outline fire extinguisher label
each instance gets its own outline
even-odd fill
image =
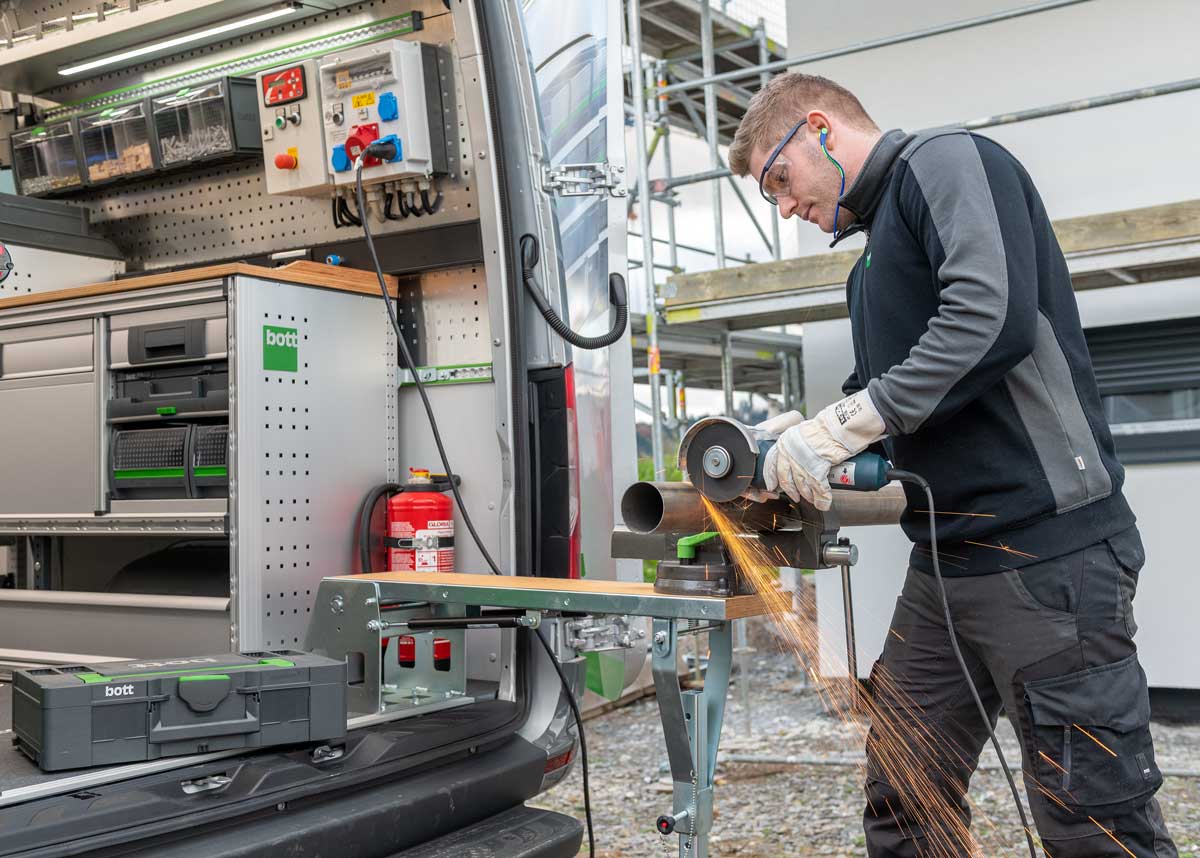
[[[428,530],[432,532],[438,532],[439,535],[453,536],[454,524],[452,520],[430,520],[427,524]]]

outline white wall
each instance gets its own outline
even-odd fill
[[[1200,31],[1200,4],[1183,0],[1091,0],[1069,7],[796,67],[832,78],[855,92],[881,127],[913,130],[1196,76],[1195,34]],[[1200,198],[1200,170],[1196,165],[1196,140],[1200,138],[1200,90],[994,128],[981,132],[1010,148],[1036,180],[1052,219]],[[823,4],[789,0],[789,50],[794,57],[1028,4],[1026,0],[923,0],[919,3],[897,3],[893,0],[845,0]],[[801,229],[801,254],[823,252],[829,241],[814,229]]]

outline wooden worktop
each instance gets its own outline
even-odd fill
[[[372,272],[308,261],[295,261],[284,266],[271,268],[243,263],[231,263],[132,277],[66,289],[21,295],[0,299],[0,310],[104,295],[223,278],[237,275],[376,296],[380,294],[377,276]],[[398,288],[397,277],[386,276],[389,294],[395,296]]]
[[[582,593],[639,597],[654,597],[661,600],[677,599],[695,602],[708,601],[723,603],[724,619],[731,620],[759,616],[769,613],[768,603],[759,595],[741,595],[729,597],[679,596],[656,593],[652,583],[588,579],[572,579],[501,575],[456,573],[403,572],[383,572],[348,576],[348,580],[360,581],[364,580],[382,583],[405,583],[440,586],[448,584],[492,590],[505,590],[514,589],[543,591],[549,593],[569,594]]]

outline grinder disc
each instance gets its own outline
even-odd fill
[[[751,446],[743,428],[726,420],[714,420],[696,425],[686,441],[685,467],[692,484],[708,499],[715,502],[728,502],[740,497],[745,490],[750,487],[756,473],[758,450]],[[705,469],[706,456],[712,448],[720,448],[724,455],[715,451],[715,459],[719,466]],[[724,474],[713,477],[712,472]]]

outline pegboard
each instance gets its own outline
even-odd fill
[[[477,265],[424,273],[401,283],[398,317],[415,361],[421,366],[439,366],[487,363],[492,359],[491,336],[486,297],[486,283],[483,265]]]
[[[359,228],[334,226],[329,199],[266,195],[264,166],[260,159],[232,162],[110,186],[73,198],[90,210],[93,227],[122,250],[131,270],[151,270],[280,253],[362,236]],[[462,76],[454,43],[453,18],[437,0],[410,2],[378,0],[303,19],[299,22],[191,52],[177,59],[203,59],[206,65],[226,57],[232,71],[237,69],[237,57],[288,36],[295,24],[339,30],[354,22],[371,26],[364,16],[377,20],[420,9],[428,15],[424,29],[403,38],[438,45],[440,77],[445,118],[449,175],[436,180],[443,199],[436,214],[399,221],[372,221],[373,234],[380,236],[476,220],[479,216]],[[82,85],[55,90],[58,99],[93,97],[99,90],[132,84],[128,74],[103,76]],[[167,64],[161,61],[144,66],[132,83],[142,83]],[[211,77],[226,73],[220,68],[209,68],[203,75]]]

